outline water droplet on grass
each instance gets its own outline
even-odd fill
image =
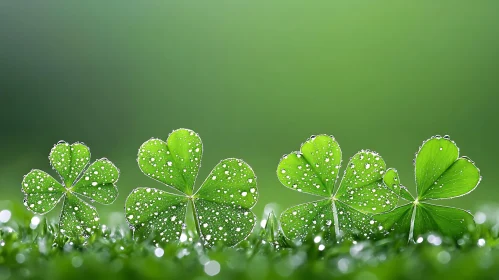
[[[164,253],[164,250],[161,248],[156,248],[154,252],[155,256],[159,258],[163,257]]]
[[[477,243],[478,246],[481,247],[485,246],[486,242],[485,239],[481,238],[480,238]]]
[[[437,254],[437,259],[440,263],[445,264],[447,264],[451,259],[451,255],[446,251],[442,251]]]
[[[11,215],[12,216],[10,211],[8,210],[2,210],[0,213],[0,223],[6,223],[11,219]]]
[[[485,222],[487,218],[485,213],[481,212],[477,212],[474,217],[474,219],[477,224],[481,224],[485,223]]]
[[[220,273],[221,268],[220,264],[216,261],[212,260],[213,261],[208,261],[204,266],[204,270],[207,275],[210,276],[214,276]]]
[[[440,246],[442,244],[442,240],[441,237],[440,237],[436,235],[430,234],[427,239],[429,243],[436,246]]]
[[[41,220],[38,216],[33,216],[35,217],[32,217],[30,224],[30,228],[32,229],[36,229],[39,224],[40,224]]]

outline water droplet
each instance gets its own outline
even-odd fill
[[[446,251],[442,251],[438,253],[437,258],[439,262],[443,264],[447,264],[451,259],[451,255]]]
[[[485,223],[485,222],[487,218],[485,213],[481,212],[477,212],[474,217],[474,219],[477,224],[481,224]]]
[[[0,223],[6,223],[11,219],[11,215],[12,216],[10,211],[8,210],[2,210],[0,213]]]
[[[214,276],[220,273],[221,266],[220,265],[217,261],[211,260],[213,261],[208,261],[204,266],[204,270],[207,275],[210,276]]]
[[[480,238],[477,243],[478,246],[481,247],[485,246],[486,242],[485,239],[481,238]]]
[[[161,248],[156,248],[154,252],[155,256],[159,258],[163,257],[164,253],[164,250]]]

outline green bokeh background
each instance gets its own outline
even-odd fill
[[[0,200],[22,201],[20,180],[33,168],[51,171],[47,156],[53,144],[62,139],[71,142],[82,141],[89,145],[94,159],[108,157],[121,169],[119,200],[111,206],[97,206],[100,214],[122,211],[126,195],[137,186],[163,187],[141,173],[135,161],[138,147],[151,136],[165,139],[170,131],[181,127],[190,128],[202,135],[205,151],[199,181],[203,180],[218,161],[230,157],[242,158],[254,168],[259,180],[260,198],[255,211],[260,214],[266,204],[275,202],[284,208],[314,198],[287,189],[278,182],[275,171],[281,156],[296,149],[312,134],[332,134],[340,142],[345,160],[361,149],[371,149],[380,153],[389,165],[398,169],[403,183],[414,192],[413,157],[422,141],[436,134],[449,134],[458,144],[463,154],[474,160],[482,171],[483,181],[474,192],[464,197],[442,203],[476,210],[482,203],[497,202],[499,175],[498,123],[499,79],[499,1],[362,1],[326,2],[212,1],[84,2],[0,1]]]

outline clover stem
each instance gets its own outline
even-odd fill
[[[191,205],[192,210],[195,224],[197,232],[199,237],[204,241],[204,239],[201,232],[201,229],[198,216],[194,202],[194,198],[193,197],[189,197],[189,201]]]
[[[417,207],[418,201],[417,199],[414,203],[412,216],[411,218],[410,227],[408,243],[409,242],[412,240],[413,240],[414,230]]]

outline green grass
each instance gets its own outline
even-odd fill
[[[149,241],[136,242],[125,223],[113,228],[104,227],[88,240],[81,239],[71,242],[63,237],[54,235],[58,225],[42,218],[36,227],[32,222],[32,216],[19,203],[8,208],[12,215],[9,221],[0,225],[0,279],[187,279],[330,279],[334,277],[349,279],[387,279],[394,278],[417,279],[492,279],[498,277],[499,267],[498,233],[499,227],[499,208],[489,207],[483,208],[478,216],[481,220],[476,229],[457,243],[435,235],[427,235],[420,244],[408,244],[406,239],[394,238],[354,243],[348,242],[337,244],[317,239],[299,244],[286,244],[282,242],[275,242],[273,232],[259,227],[254,232],[248,239],[234,247],[225,246],[204,248],[194,233],[189,233],[190,238],[180,243],[171,243],[159,249]],[[217,273],[213,278],[207,274]]]

